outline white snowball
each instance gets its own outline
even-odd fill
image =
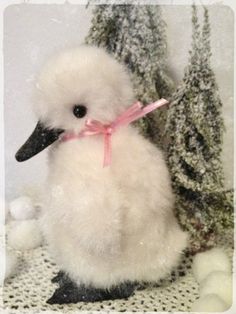
[[[222,312],[226,311],[229,307],[221,298],[214,294],[209,294],[195,301],[195,302],[192,307],[192,312]]]
[[[8,240],[8,244],[13,248],[19,250],[27,250],[36,248],[41,245],[43,240],[39,225],[37,220],[27,220],[25,221],[20,221],[12,227],[13,228],[9,231]]]
[[[229,259],[223,249],[217,248],[215,248],[208,251],[202,253],[198,253],[195,257],[193,261],[193,265],[192,267],[193,273],[196,279],[199,283],[205,278],[207,277],[207,275],[214,271],[223,271],[231,273],[231,264]]]
[[[17,271],[18,260],[17,256],[14,252],[7,250],[6,249],[5,255],[6,259],[5,257],[5,279],[6,279],[15,275]]]
[[[211,273],[201,282],[199,290],[200,296],[200,297],[205,296],[209,294],[215,294],[219,296],[228,306],[232,306],[232,274],[230,274],[226,272],[217,271]]]
[[[22,196],[10,202],[9,207],[11,215],[14,219],[18,220],[22,220],[31,219],[35,217],[36,213],[36,209],[32,202],[31,198],[30,198],[26,196]]]

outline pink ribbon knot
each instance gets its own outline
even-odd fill
[[[156,109],[168,103],[168,101],[164,99],[160,99],[160,100],[143,107],[140,102],[136,102],[123,113],[117,117],[114,121],[109,124],[104,124],[99,121],[95,120],[89,119],[85,122],[85,127],[79,134],[69,133],[65,133],[62,137],[62,141],[67,141],[72,139],[81,138],[81,137],[94,135],[103,134],[104,138],[104,158],[103,165],[104,167],[110,165],[111,161],[111,154],[112,150],[111,145],[111,136],[119,127],[127,125],[134,121],[135,121]]]

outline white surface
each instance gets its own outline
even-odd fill
[[[193,267],[193,273],[197,281],[197,282],[201,283],[210,273],[217,271],[221,271],[230,273],[232,272],[232,268],[231,263],[228,257],[224,251],[224,250],[219,248],[215,248],[208,251],[201,253],[199,253],[194,257],[193,262],[192,269]]]
[[[37,5],[29,4],[11,5],[4,11],[4,58],[5,66],[4,70],[5,80],[5,145],[6,167],[6,188],[7,198],[13,198],[19,196],[22,188],[26,185],[37,184],[43,181],[46,173],[46,151],[24,163],[17,163],[14,158],[15,153],[32,131],[36,122],[31,111],[31,91],[34,78],[44,61],[53,53],[67,47],[73,47],[83,42],[90,25],[91,9],[81,5],[71,5],[67,3],[62,5]],[[231,187],[233,183],[233,51],[233,13],[229,8],[215,5],[209,10],[212,27],[212,60],[224,107],[224,114],[227,130],[225,137],[223,156],[227,187]],[[163,10],[163,16],[168,26],[168,36],[169,54],[168,61],[170,73],[177,83],[181,80],[187,62],[191,36],[191,8],[184,6],[165,6]]]
[[[8,239],[8,243],[11,248],[18,250],[23,250],[21,251],[34,249],[36,248],[42,244],[43,240],[41,232],[38,221],[33,219],[29,220],[13,222],[11,230],[9,232]]]

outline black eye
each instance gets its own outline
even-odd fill
[[[78,118],[82,118],[86,115],[87,111],[87,108],[85,106],[81,105],[75,105],[73,108],[73,114],[76,115],[74,116]]]

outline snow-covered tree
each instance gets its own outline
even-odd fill
[[[86,39],[87,43],[104,47],[116,57],[120,61],[126,64],[131,73],[137,99],[141,100],[144,104],[149,103],[163,97],[169,97],[173,86],[171,81],[166,74],[166,59],[167,49],[166,34],[165,30],[166,26],[161,14],[161,7],[154,5],[98,5],[95,9],[91,28]],[[166,114],[166,107],[158,110],[137,122],[138,127],[141,129],[142,133],[151,139],[157,144],[162,144],[162,138]]]
[[[197,7],[193,6],[192,24],[193,26],[192,47],[190,53],[190,59],[182,82],[173,96],[173,100],[168,111],[166,129],[166,133],[169,137],[168,156],[168,160],[172,177],[173,186],[177,196],[176,203],[176,213],[182,226],[189,231],[191,238],[191,247],[192,251],[198,251],[213,246],[219,233],[226,227],[232,226],[233,222],[232,213],[233,213],[232,192],[224,192],[224,178],[221,159],[222,144],[223,138],[223,129],[222,106],[215,77],[210,64],[211,51],[210,42],[210,26],[207,8],[204,9],[204,24],[201,32],[197,14]]]

